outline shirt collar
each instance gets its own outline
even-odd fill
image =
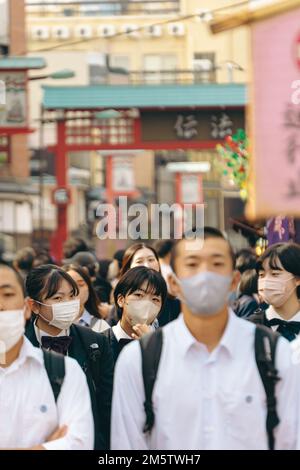
[[[65,330],[62,330],[59,334],[54,336],[42,330],[37,327],[36,322],[34,322],[34,329],[37,340],[41,346],[41,338],[44,336],[58,337],[63,336],[69,336],[70,332],[70,330],[69,329]]]
[[[43,358],[41,352],[42,351],[38,348],[33,346],[31,342],[24,336],[23,337],[23,343],[21,347],[20,352],[18,357],[9,367],[5,368],[0,368],[5,374],[13,371],[16,370],[22,366],[28,359],[31,360],[35,361],[39,363],[39,365],[43,366]]]
[[[120,322],[120,320],[116,325],[112,327],[113,332],[118,342],[119,342],[120,339],[132,339],[122,328]]]
[[[239,320],[231,309],[229,309],[228,321],[224,332],[219,344],[216,349],[224,348],[233,358],[235,355],[236,341],[237,333],[239,329]],[[176,338],[175,339],[177,343],[181,349],[184,355],[193,345],[200,345],[201,343],[197,341],[195,337],[191,333],[187,327],[182,314],[173,322],[175,329]]]
[[[267,320],[276,319],[278,319],[289,322],[289,321],[293,321],[300,322],[300,311],[297,312],[294,316],[289,319],[286,320],[277,313],[272,306],[268,306],[270,307],[266,310],[266,316]]]
[[[78,322],[82,321],[84,323],[88,326],[92,325],[91,324],[92,316],[85,308],[83,312],[83,313],[79,320],[78,321]]]

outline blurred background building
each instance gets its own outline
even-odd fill
[[[245,243],[232,229],[229,219],[242,216],[244,204],[232,181],[220,177],[214,166],[216,155],[213,142],[222,139],[237,126],[243,126],[246,100],[245,86],[248,70],[248,34],[245,26],[213,37],[206,24],[214,14],[232,12],[232,6],[242,2],[222,0],[175,0],[149,1],[130,0],[84,1],[14,0],[0,3],[1,7],[9,11],[7,24],[11,30],[18,31],[18,40],[8,34],[10,47],[2,40],[2,56],[9,54],[21,55],[27,51],[27,58],[39,58],[44,61],[43,75],[32,70],[28,84],[28,127],[36,132],[9,137],[9,146],[3,135],[0,145],[10,153],[6,163],[1,164],[1,183],[7,171],[27,182],[30,175],[30,209],[33,240],[48,242],[57,227],[56,208],[51,199],[52,191],[56,184],[55,177],[54,158],[50,147],[56,143],[56,122],[42,121],[42,106],[49,87],[105,86],[114,91],[115,100],[111,100],[111,111],[118,109],[118,86],[127,87],[133,103],[127,102],[127,109],[137,108],[134,104],[137,87],[145,94],[155,85],[164,97],[164,88],[175,84],[178,96],[185,96],[187,88],[196,96],[199,86],[215,85],[216,103],[211,107],[205,99],[195,108],[191,105],[182,107],[176,97],[168,110],[173,109],[172,124],[160,126],[159,104],[147,117],[147,128],[152,140],[168,140],[170,148],[137,149],[112,154],[132,161],[119,166],[132,174],[135,188],[134,201],[173,203],[176,199],[176,174],[167,170],[170,162],[210,162],[210,168],[200,176],[206,212],[206,223],[228,230],[238,247]],[[93,237],[95,209],[100,201],[106,200],[107,152],[94,150],[70,152],[68,173],[72,196],[68,211],[68,229],[70,233]],[[53,82],[53,71],[70,68],[75,74],[67,80],[57,77]],[[175,146],[178,140],[202,140],[201,145],[188,149]],[[196,134],[204,124],[207,139]],[[21,141],[23,145],[21,152],[14,149]],[[151,111],[144,103],[138,110]],[[1,25],[1,38],[6,37]],[[187,192],[192,188],[185,184]],[[17,9],[11,7],[18,3]],[[20,238],[18,245],[24,243]]]

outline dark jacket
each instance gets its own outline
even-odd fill
[[[161,311],[157,319],[160,327],[164,326],[178,317],[181,311],[181,305],[179,300],[169,295],[168,295]]]
[[[234,302],[232,307],[237,316],[241,317],[242,318],[246,318],[253,314],[259,308],[259,304],[258,303],[253,296],[243,294]]]
[[[95,431],[95,443],[94,448],[98,450],[107,450],[110,446],[110,426],[113,374],[113,362],[110,345],[107,339],[102,335],[88,328],[78,325],[72,325],[70,328],[70,336],[72,340],[68,350],[68,356],[76,359],[85,373],[90,393]],[[34,346],[39,347],[39,344],[35,334],[34,325],[35,316],[34,314],[26,326],[25,334]],[[96,343],[99,348],[94,348]]]
[[[126,342],[118,342],[118,341],[112,329],[113,328],[110,328],[101,333],[104,337],[105,335],[108,340],[111,348],[113,359],[115,364],[121,351],[126,344]],[[131,340],[126,341],[129,343]]]

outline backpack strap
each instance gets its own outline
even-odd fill
[[[255,336],[255,357],[257,365],[266,394],[267,404],[267,411],[266,426],[268,437],[269,450],[274,450],[275,443],[274,434],[274,430],[280,421],[276,410],[277,401],[275,391],[277,381],[280,380],[275,364],[275,355],[277,342],[280,335],[269,328],[260,325],[256,325]]]
[[[146,415],[146,420],[143,432],[146,433],[150,433],[153,427],[155,419],[154,411],[153,410],[152,395],[158,369],[161,354],[163,341],[163,336],[162,329],[159,328],[153,333],[146,335],[141,338],[140,343],[142,358],[142,370],[145,394],[145,398],[144,407]]]
[[[55,401],[56,403],[64,380],[65,372],[65,359],[63,355],[56,353],[52,351],[47,351],[43,349],[44,364],[46,369],[49,380],[54,394]]]

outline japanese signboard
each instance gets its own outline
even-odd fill
[[[0,83],[5,83],[5,105],[0,107],[0,127],[10,127],[14,128],[25,127],[27,123],[26,90],[26,76],[25,72],[10,72],[0,72]]]
[[[268,19],[252,24],[251,29],[253,73],[250,97],[250,132],[252,164],[250,186],[250,201],[248,207],[248,215],[255,217],[271,217],[276,214],[295,215],[300,215],[300,64],[300,27],[299,22],[300,8],[278,15]]]
[[[219,108],[209,110],[205,109],[188,111],[184,110],[153,111],[141,111],[141,118],[142,138],[143,142],[152,141],[184,140],[189,141],[215,141],[222,140],[228,135],[234,134],[238,128],[244,128],[244,109]]]

